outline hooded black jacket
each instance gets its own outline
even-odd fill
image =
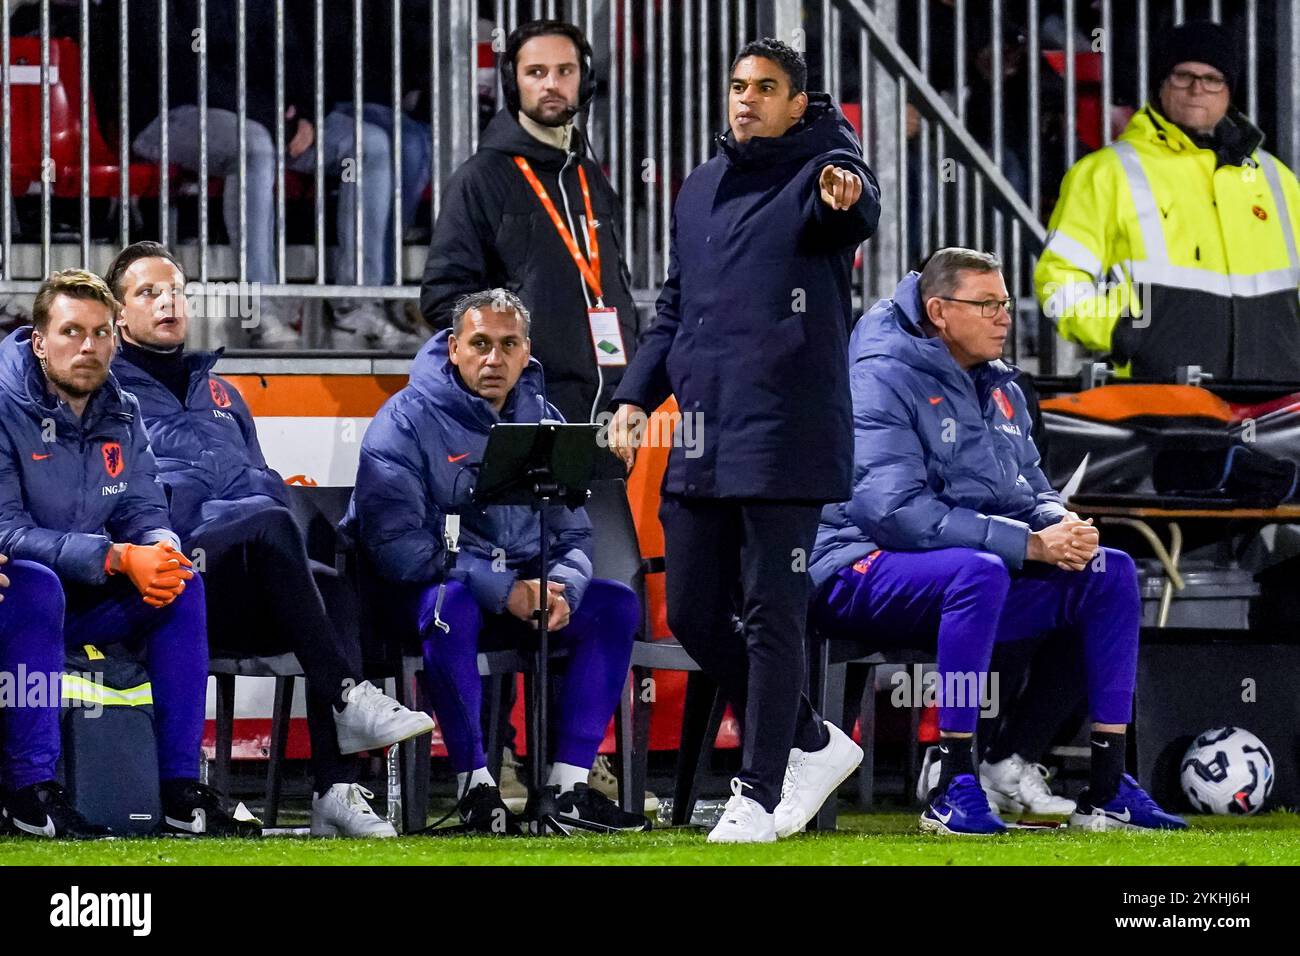
[[[847,340],[852,311],[850,278],[855,247],[874,233],[880,212],[879,190],[851,126],[825,93],[810,93],[805,117],[781,137],[754,138],[740,145],[730,132],[720,138],[718,155],[689,174],[675,202],[668,276],[657,303],[657,315],[614,398],[652,411],[672,392],[683,414],[699,415],[700,440],[696,449],[676,446],[671,450],[663,492],[691,497],[821,501],[845,500],[852,490],[853,427],[848,376]],[[854,171],[864,184],[858,202],[848,210],[836,211],[820,200],[819,175],[828,163]]]
[[[569,153],[542,143],[523,129],[516,118],[505,111],[498,112],[482,135],[479,150],[454,173],[445,188],[423,275],[420,305],[425,320],[435,331],[450,327],[453,302],[461,295],[500,286],[517,294],[532,314],[531,351],[544,367],[547,397],[570,422],[587,421],[604,406],[625,369],[604,366],[600,399],[597,404],[598,371],[586,313],[585,283],[550,218],[512,159],[521,154],[528,162],[563,217],[566,203],[581,249],[584,205],[576,167],[580,161],[586,172],[596,219],[605,306],[617,308],[625,348],[630,357],[635,349],[639,326],[623,255],[620,202],[598,165],[583,155],[581,132],[574,130]],[[558,187],[562,173],[565,195]]]

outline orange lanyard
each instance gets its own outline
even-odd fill
[[[587,240],[591,258],[589,263],[580,250],[574,237],[561,218],[552,200],[524,157],[515,155],[514,160],[549,215],[555,227],[584,279],[590,287],[598,302],[602,299],[600,274],[601,268],[595,222],[585,170],[579,163],[578,172],[586,213]]]

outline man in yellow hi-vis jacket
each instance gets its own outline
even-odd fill
[[[1229,102],[1239,75],[1228,34],[1216,24],[1189,21],[1172,32],[1151,102],[1135,114],[1118,141],[1081,159],[1068,171],[1049,225],[1049,239],[1034,274],[1038,300],[1063,337],[1110,356],[1113,363],[1138,377],[1173,379],[1181,366],[1196,366],[1220,379],[1300,381],[1300,269],[1296,240],[1300,187],[1290,169],[1260,147],[1264,135]]]

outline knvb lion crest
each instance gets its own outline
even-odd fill
[[[228,408],[231,404],[231,398],[224,384],[216,378],[209,378],[209,384],[210,392],[215,405],[219,408]]]
[[[118,442],[106,442],[101,447],[104,465],[108,476],[115,479],[120,475],[124,468],[124,459],[121,446]]]

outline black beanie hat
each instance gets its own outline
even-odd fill
[[[1236,90],[1239,71],[1235,47],[1230,33],[1220,25],[1208,20],[1193,20],[1184,23],[1173,30],[1157,63],[1158,69],[1152,74],[1153,92],[1158,93],[1160,87],[1177,64],[1185,62],[1201,62],[1214,67],[1224,76],[1230,91]]]

